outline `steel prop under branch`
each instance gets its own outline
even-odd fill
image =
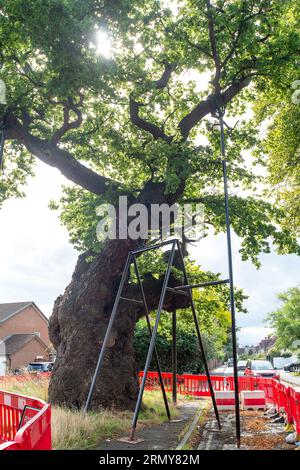
[[[160,318],[167,291],[188,296],[200,349],[202,356],[213,405],[219,429],[221,429],[221,425],[213,387],[201,335],[200,329],[191,291],[196,288],[202,288],[229,283],[230,295],[231,325],[234,378],[235,408],[235,416],[237,447],[240,447],[240,439],[241,435],[240,422],[239,396],[237,362],[237,350],[236,331],[235,308],[232,255],[227,173],[227,169],[225,149],[224,122],[224,112],[218,107],[218,115],[220,130],[222,160],[215,160],[210,163],[222,165],[226,224],[228,267],[229,279],[193,284],[189,283],[179,240],[168,240],[155,245],[145,247],[129,252],[123,272],[105,336],[84,408],[85,413],[89,409],[96,383],[99,376],[112,327],[116,317],[120,301],[128,301],[143,304],[149,333],[151,338],[139,392],[134,413],[129,441],[134,442],[134,435],[137,424],[148,373],[153,354],[155,358],[161,388],[168,418],[170,420],[170,413],[159,362],[159,358],[155,345]],[[151,327],[148,308],[140,274],[135,256],[148,251],[162,248],[171,244],[171,249],[158,306],[155,324],[153,330]],[[123,289],[128,278],[130,267],[133,262],[141,294],[141,300],[131,299],[122,296]],[[172,363],[173,401],[176,402],[177,380],[176,327],[176,311],[172,311],[172,318]],[[171,288],[168,285],[175,252],[176,248],[178,252],[184,279],[184,285]]]

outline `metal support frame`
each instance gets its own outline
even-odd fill
[[[120,299],[121,300],[127,301],[130,302],[139,304],[143,304],[143,302],[135,299],[132,299],[121,296]]]
[[[191,287],[188,291],[189,295],[192,313],[197,335],[201,353],[208,382],[210,392],[214,410],[219,429],[221,429],[221,424],[217,406],[216,402],[215,395],[211,379],[207,361],[204,347],[201,336],[199,324],[193,300]],[[184,257],[179,243],[177,240],[177,245],[180,259],[184,276],[184,281],[186,285],[189,285],[189,281],[184,262]]]
[[[182,251],[178,240],[170,240],[155,245],[131,251],[128,255],[117,293],[113,308],[98,360],[86,402],[83,410],[87,412],[89,408],[98,376],[102,365],[108,341],[117,312],[120,300],[135,300],[122,297],[122,293],[126,280],[128,277],[131,263],[133,262],[135,271],[140,289],[142,300],[144,306],[148,330],[151,337],[142,380],[135,408],[129,440],[133,442],[144,391],[146,385],[147,377],[153,354],[154,354],[158,371],[159,379],[168,418],[170,419],[170,412],[164,386],[157,352],[155,344],[159,323],[167,291],[171,289],[174,293],[188,295],[193,316],[194,323],[205,368],[217,421],[221,428],[220,421],[215,399],[214,391],[211,380],[197,317],[190,287],[187,293],[179,290],[168,288],[168,284],[174,259],[175,249],[177,248],[181,260],[184,282],[188,285],[188,279],[184,263]],[[153,330],[151,327],[148,308],[144,291],[136,259],[136,255],[152,250],[160,248],[171,244],[171,249],[159,301],[155,324]],[[176,313],[173,312],[173,395],[173,401],[176,401],[177,370],[176,349]]]
[[[145,295],[136,259],[135,255],[134,254],[133,259],[135,271],[143,300],[142,300],[144,307],[147,325],[150,337],[151,337],[152,333],[152,329],[150,321],[149,312]],[[171,416],[168,401],[165,390],[164,385],[163,379],[160,366],[158,354],[155,346],[154,348],[154,353],[158,374],[161,388],[164,402],[168,419],[170,420]]]
[[[108,339],[114,322],[120,300],[130,301],[144,304],[145,313],[149,332],[151,338],[144,370],[144,374],[140,388],[133,418],[130,439],[133,441],[149,368],[154,352],[162,391],[168,417],[170,419],[170,413],[165,391],[155,344],[159,322],[165,297],[167,291],[182,295],[188,295],[191,307],[201,353],[203,358],[204,365],[216,418],[220,429],[221,426],[213,388],[206,358],[198,321],[192,295],[192,289],[225,284],[229,283],[232,332],[232,344],[234,379],[235,405],[235,415],[237,447],[240,447],[241,430],[240,425],[239,391],[237,362],[237,351],[233,271],[229,206],[227,171],[225,144],[224,124],[223,117],[225,112],[218,107],[218,115],[220,130],[222,160],[215,160],[210,163],[222,165],[225,209],[228,264],[229,279],[193,284],[189,283],[181,247],[178,240],[166,241],[150,246],[131,251],[128,256],[115,301],[108,326],[102,346],[84,410],[88,410],[97,378],[102,364]],[[136,260],[135,255],[166,246],[172,244],[172,245],[159,302],[155,325],[152,331],[145,296]],[[134,299],[121,298],[121,295],[132,260],[133,260],[142,296],[142,302]],[[180,256],[185,285],[173,287],[168,286],[176,245]],[[176,402],[176,376],[177,372],[176,349],[176,312],[174,310],[172,320],[173,345],[172,350],[172,361],[173,401]],[[1,147],[3,151],[3,141]]]
[[[229,279],[225,279],[227,280],[213,281],[196,284],[186,285],[175,287],[174,286],[174,290],[178,292],[179,294],[180,290],[189,290],[194,288],[198,288],[211,286],[220,285],[224,284],[229,283]]]
[[[166,293],[166,290],[170,275],[174,257],[175,249],[175,241],[173,241],[171,251],[169,257],[166,271],[164,279],[160,297],[157,311],[155,324],[153,329],[150,343],[147,356],[141,385],[139,391],[138,397],[136,405],[132,422],[132,426],[131,430],[130,439],[133,440],[136,427],[145,387],[148,373],[154,350],[158,327]]]
[[[188,293],[179,289],[175,288],[167,287],[167,291],[177,294],[180,294],[185,296],[188,297]]]

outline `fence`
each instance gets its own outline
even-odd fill
[[[239,391],[246,390],[262,390],[265,392],[266,402],[275,405],[278,411],[285,412],[288,423],[293,425],[298,435],[300,436],[300,387],[292,388],[281,383],[274,379],[270,378],[243,376],[239,376]],[[177,391],[179,394],[188,395],[196,397],[206,397],[210,395],[207,379],[205,375],[200,375],[184,374],[182,375],[177,375]],[[234,382],[233,377],[219,376],[211,376],[211,380],[215,391],[234,391]],[[159,380],[157,372],[148,372],[146,384],[146,389],[152,390],[159,387]],[[163,372],[162,376],[166,391],[172,392],[172,374]],[[143,370],[139,374],[139,379],[143,378]]]
[[[0,391],[0,450],[51,450],[51,409],[49,404],[41,400],[23,396],[4,391]]]

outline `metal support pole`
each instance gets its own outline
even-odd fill
[[[235,402],[236,435],[237,443],[237,447],[240,447],[241,430],[240,423],[239,394],[238,374],[237,363],[237,350],[236,331],[235,308],[233,274],[232,256],[231,235],[230,223],[229,206],[228,193],[227,172],[225,142],[223,115],[220,111],[219,113],[219,117],[221,140],[221,149],[223,158],[222,165],[223,172],[224,192],[225,205],[226,225],[227,245],[229,278],[230,294],[231,315],[232,331],[232,344],[233,360],[234,380]]]
[[[142,302],[144,305],[146,320],[149,333],[149,334],[151,338],[152,333],[152,329],[149,316],[149,312],[145,295],[137,263],[135,256],[134,254],[133,257],[133,261],[136,274],[141,293],[142,297]],[[154,347],[154,355],[156,363],[159,379],[163,397],[164,402],[168,419],[170,420],[171,416],[168,401],[166,394],[162,375],[160,366],[159,359],[156,347]]]
[[[167,287],[167,291],[170,292],[177,294],[178,294],[188,297],[188,293],[184,291],[182,291],[178,289]]]
[[[201,353],[203,359],[204,365],[209,387],[213,405],[214,410],[219,429],[221,429],[221,424],[217,406],[216,402],[215,395],[211,379],[207,361],[204,347],[200,331],[199,325],[195,308],[192,296],[191,289],[189,291],[188,289],[191,306],[192,312],[199,344]],[[182,251],[179,243],[177,240],[177,245],[179,253],[181,263],[184,276],[184,280],[185,284],[189,285],[189,282],[185,266]]]
[[[94,374],[86,402],[84,408],[85,413],[88,411],[90,403],[92,399],[93,394],[97,378],[101,368],[103,361],[108,341],[113,325],[116,316],[121,295],[127,276],[130,267],[132,254],[131,255],[131,251],[128,255],[122,276],[117,293],[113,308],[105,335]]]
[[[176,405],[177,403],[177,341],[176,320],[176,311],[175,309],[172,313],[172,399],[174,404]]]
[[[188,285],[184,285],[176,287],[174,287],[174,290],[190,290],[190,289],[206,287],[220,285],[224,284],[229,283],[229,279],[224,279],[226,280],[212,281],[201,283]]]
[[[151,251],[162,247],[165,246],[169,245],[173,243],[173,240],[168,240],[159,243],[155,245],[148,246],[134,250],[132,252],[134,255],[143,253],[147,251]]]
[[[158,307],[155,324],[152,334],[147,356],[145,365],[144,369],[144,373],[135,409],[130,437],[131,440],[133,440],[136,427],[145,387],[147,378],[147,375],[151,361],[154,349],[160,317],[164,302],[165,298],[167,285],[169,280],[171,269],[173,262],[176,241],[174,239],[173,243],[169,258],[166,272],[163,284]]]

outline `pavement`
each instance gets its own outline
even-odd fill
[[[142,439],[144,441],[135,444],[108,439],[101,443],[97,450],[168,450],[175,449],[186,430],[188,426],[193,420],[195,416],[199,411],[201,407],[205,407],[206,400],[184,401],[178,406],[179,414],[174,421],[166,422],[160,425],[152,426],[138,426],[135,437],[138,439]]]
[[[290,384],[288,385],[293,385],[299,387],[300,387],[300,376],[295,376],[290,373],[283,370],[279,370],[281,383],[282,382],[284,382]]]

